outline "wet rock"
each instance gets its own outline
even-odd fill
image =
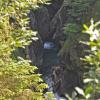
[[[60,8],[64,0],[51,0],[51,4],[46,6],[46,7],[48,10],[50,18],[51,21],[55,15]]]
[[[48,39],[49,38],[50,30],[50,20],[48,10],[46,7],[41,6],[35,13],[35,15],[37,23],[37,30],[40,35],[41,39],[44,41]]]
[[[59,43],[60,40],[65,40],[65,35],[63,34],[63,30],[64,24],[65,24],[68,19],[69,21],[68,17],[68,13],[67,15],[68,9],[69,7],[67,3],[65,3],[65,0],[64,0],[62,4],[61,5],[60,9],[57,11],[55,15],[52,19],[50,25],[50,30],[52,34],[53,32],[53,39],[57,42]]]
[[[54,83],[53,86],[54,92],[56,92],[60,95],[70,94],[68,95],[72,96],[71,95],[74,90],[76,86],[81,87],[83,86],[82,81],[82,75],[83,73],[81,71],[77,70],[69,70],[64,68],[63,66],[59,65],[55,65],[54,67],[53,65],[52,72],[52,79]]]
[[[38,40],[37,41],[33,41],[31,45],[28,47],[29,57],[31,60],[33,65],[41,66],[43,61],[43,41],[48,38],[49,32],[49,22],[50,24],[49,20],[49,16],[48,11],[46,7],[41,6],[38,10],[34,11],[31,10],[29,14],[30,20],[30,26],[32,30],[38,31],[37,38],[38,36]]]

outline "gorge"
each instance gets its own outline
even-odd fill
[[[84,48],[88,48],[83,45],[79,44],[79,41],[88,38],[88,37],[81,34],[82,26],[83,23],[88,23],[89,19],[93,17],[99,16],[99,11],[97,6],[94,5],[98,3],[98,7],[100,3],[98,0],[92,0],[92,2],[84,0],[85,1],[80,2],[80,1],[76,3],[76,5],[73,4],[76,2],[69,0],[53,0],[50,5],[41,5],[40,8],[34,11],[31,10],[29,15],[30,19],[30,26],[32,30],[38,31],[38,33],[37,35],[39,39],[31,44],[28,48],[28,52],[27,53],[32,62],[32,64],[38,66],[39,70],[43,75],[43,77],[48,78],[44,76],[52,76],[54,84],[53,91],[58,93],[61,96],[67,93],[70,95],[71,95],[74,90],[75,87],[78,86],[82,88],[83,86],[83,81],[82,83],[84,68],[82,68],[83,64],[80,60],[80,58],[84,56]],[[75,29],[79,30],[74,32],[77,34],[72,34],[70,37],[70,34],[66,35],[68,32],[65,34],[64,30],[65,24],[68,26],[75,24],[74,25],[74,26],[78,25],[78,29],[76,26]],[[80,9],[80,5],[79,7],[80,4],[83,8],[84,9]],[[94,20],[98,20],[100,18],[98,17]]]

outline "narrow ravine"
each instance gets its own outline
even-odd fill
[[[31,11],[30,14],[30,25],[32,29],[32,30],[36,30],[38,33],[39,40],[32,43],[30,47],[29,48],[29,54],[33,65],[36,65],[43,76],[44,80],[48,83],[50,87],[49,89],[52,90],[52,79],[51,75],[54,74],[54,76],[53,80],[55,84],[53,86],[54,91],[59,92],[57,93],[61,96],[63,95],[64,97],[66,93],[70,96],[72,96],[72,92],[73,92],[76,86],[83,88],[83,64],[80,60],[84,55],[86,53],[82,52],[87,48],[79,43],[79,42],[82,38],[83,40],[88,37],[81,35],[81,27],[80,24],[88,20],[89,15],[88,15],[83,12],[82,13],[77,11],[77,10],[81,10],[79,4],[77,7],[77,3],[74,3],[78,0],[74,1],[70,1],[70,0],[68,2],[65,0],[53,0],[50,5],[46,5],[40,6],[40,8],[34,12],[35,11]],[[69,26],[76,26],[75,29],[80,28],[80,29],[77,30],[80,30],[79,32],[77,31],[77,34],[70,31],[71,30]],[[64,32],[64,26],[67,25],[66,27],[69,27],[67,32]],[[85,3],[86,2],[84,0],[82,4],[80,0],[80,3],[83,7]],[[58,58],[57,54],[59,54],[59,58]],[[93,8],[90,4],[88,5]],[[83,19],[81,22],[82,17],[84,17]],[[86,12],[87,10],[89,8],[86,8]],[[57,46],[58,44],[59,46],[59,47]],[[74,5],[76,6],[71,6]],[[81,17],[79,16],[82,15]],[[53,70],[51,69],[54,68]],[[67,33],[68,31],[68,35]]]
[[[51,72],[52,66],[58,63],[59,61],[57,55],[57,48],[55,44],[52,42],[48,41],[44,43],[43,56],[43,60],[42,71],[43,69],[42,74],[45,75],[49,75]]]
[[[48,85],[49,86],[48,91],[49,91],[53,92],[53,88],[52,84],[53,86],[52,75],[52,66],[53,66],[59,63],[59,58],[57,57],[58,49],[58,48],[55,43],[50,41],[46,41],[45,43],[44,41],[44,46],[43,59],[43,63],[42,67],[41,72],[45,81]],[[58,95],[58,93],[54,93],[56,100],[67,100],[63,98]]]

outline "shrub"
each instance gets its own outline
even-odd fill
[[[0,99],[3,100],[18,100],[44,100],[45,98],[44,93],[43,95],[44,88],[47,88],[47,86],[40,77],[42,75],[38,74],[35,74],[35,70],[38,68],[30,65],[30,61],[26,60],[22,59],[24,58],[18,57],[17,59],[13,59],[12,57],[12,53],[18,48],[26,48],[24,47],[30,44],[32,39],[35,39],[35,36],[36,32],[31,31],[28,24],[29,23],[29,19],[27,15],[29,13],[30,9],[36,8],[38,7],[37,4],[44,3],[46,3],[47,0],[0,0]]]
[[[91,50],[85,51],[89,53],[89,55],[86,55],[85,58],[81,59],[84,61],[86,62],[84,63],[87,63],[85,67],[87,70],[86,72],[85,70],[84,77],[84,83],[86,84],[85,87],[84,91],[78,88],[75,89],[78,90],[79,94],[84,95],[82,96],[86,99],[84,100],[98,100],[100,95],[100,30],[99,28],[100,22],[93,23],[95,22],[92,19],[91,21],[91,25],[89,27],[86,25],[84,25],[85,30],[83,31],[87,34],[89,34],[90,38],[89,37],[89,41],[85,42],[81,42],[84,43],[90,47],[90,49]]]

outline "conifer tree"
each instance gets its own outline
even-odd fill
[[[34,9],[38,7],[37,5],[41,3],[46,3],[47,0],[0,0],[0,100],[45,100],[45,97],[43,93],[44,88],[47,88],[47,86],[40,77],[40,75],[39,74],[35,74],[35,70],[38,68],[34,66],[31,66],[28,60],[24,60],[23,58],[19,57],[16,58],[18,59],[13,59],[12,57],[12,53],[18,48],[24,48],[31,43],[31,40],[34,39],[36,33],[30,30],[29,25],[29,19],[27,15],[29,13],[30,9]]]

